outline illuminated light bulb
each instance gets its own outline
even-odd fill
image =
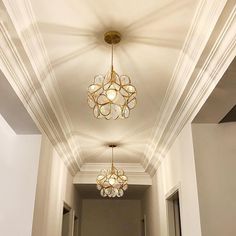
[[[116,90],[112,89],[110,89],[105,93],[107,94],[107,98],[112,101],[116,98],[117,94]]]

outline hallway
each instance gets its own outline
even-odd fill
[[[236,198],[235,166],[236,138],[236,0],[230,0],[131,0],[127,1],[63,0],[0,0],[0,187],[0,236],[173,236],[235,236]]]

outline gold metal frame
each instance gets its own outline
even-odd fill
[[[97,118],[113,119],[122,118],[129,118],[130,110],[135,107],[137,102],[136,97],[137,94],[136,89],[131,83],[131,81],[129,77],[125,75],[118,75],[113,68],[113,45],[119,43],[121,39],[120,33],[116,31],[110,31],[104,34],[104,38],[105,42],[112,45],[111,62],[111,69],[105,76],[101,75],[95,76],[94,81],[95,82],[88,87],[88,102],[89,106],[93,109],[94,116]],[[113,96],[109,98],[109,92]]]
[[[101,170],[101,171],[97,177],[96,181],[97,183],[97,189],[99,190],[102,197],[108,197],[112,198],[117,197],[122,197],[124,193],[128,188],[128,178],[123,170],[119,170],[114,166],[113,157],[113,148],[117,146],[115,145],[110,145],[108,146],[112,148],[112,158],[111,169],[105,170],[106,169]]]

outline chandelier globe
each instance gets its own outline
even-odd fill
[[[113,63],[113,57],[114,45],[119,43],[121,40],[121,34],[116,31],[109,31],[105,33],[104,38],[105,42],[111,45],[111,68],[106,75],[98,75],[94,77],[94,82],[88,88],[88,103],[89,107],[93,109],[93,113],[96,118],[115,119],[120,118],[124,119],[129,117],[131,111],[136,105],[137,101],[136,97],[137,93],[136,89],[131,83],[129,76],[125,75],[120,75],[114,70]]]
[[[128,188],[128,177],[126,176],[124,171],[115,167],[113,161],[113,148],[117,146],[115,145],[110,145],[108,146],[112,148],[112,158],[111,169],[105,169],[101,170],[101,171],[97,177],[96,181],[97,183],[97,188],[100,192],[100,195],[103,197],[115,198],[116,197],[122,197],[124,194],[124,190],[125,192]]]

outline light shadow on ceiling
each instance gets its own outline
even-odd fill
[[[51,63],[53,68],[54,68],[62,64],[63,63],[67,62],[74,59],[79,56],[88,52],[95,49],[98,45],[95,44],[97,43],[91,43],[75,51],[64,56],[52,61],[52,63]]]
[[[89,155],[86,156],[86,159],[89,163],[89,161],[92,157],[93,158],[93,160],[101,159],[99,158],[107,152],[111,150],[108,150],[108,148],[103,146],[103,147],[101,146],[99,147],[94,147],[92,148],[93,152]]]
[[[90,143],[94,143],[93,144],[85,148],[92,148],[90,147],[96,148],[94,147],[101,146],[106,147],[111,143],[115,143],[121,147],[126,146],[130,146],[140,144],[142,145],[145,142],[137,140],[133,140],[125,141],[128,139],[132,139],[130,138],[135,137],[137,138],[138,136],[150,131],[151,129],[149,126],[150,119],[146,119],[144,123],[138,126],[131,129],[122,135],[119,139],[115,140],[109,140],[109,141],[104,139],[100,136],[97,136],[81,132],[82,131],[73,131],[67,135],[70,137],[73,136],[77,137],[76,136],[81,140],[89,141]]]
[[[120,47],[121,51],[125,57],[129,60],[131,68],[132,68],[131,70],[135,71],[144,78],[145,78],[145,75],[142,75],[142,71],[136,66],[135,66],[136,64],[130,54],[127,49],[126,49],[122,46]],[[155,103],[156,105],[155,98],[150,94],[149,89],[150,84],[144,83],[140,83],[140,81],[138,80],[136,80],[136,84],[137,83],[141,84],[142,88],[142,92],[145,93],[146,97],[150,98],[149,99],[150,105],[154,106],[153,107],[154,109]],[[124,67],[123,60],[120,60],[121,66]]]
[[[173,40],[165,38],[160,38],[148,37],[130,36],[128,36],[127,38],[127,42],[131,43],[142,44],[147,45],[160,47],[165,48],[170,48],[179,50],[181,48],[182,42],[181,40]]]
[[[146,119],[144,123],[138,126],[133,129],[130,130],[122,135],[122,137],[117,140],[118,143],[122,143],[122,140],[129,139],[133,138],[134,137],[138,138],[137,137],[144,134],[144,133],[149,132],[152,128],[149,127],[149,125],[150,119]],[[128,144],[126,141],[125,144],[128,145],[132,145],[133,143],[133,141],[129,141]],[[138,142],[140,141],[135,141]]]
[[[136,127],[131,128],[131,129],[123,134],[119,139],[115,140],[106,140],[101,137],[103,136],[98,136],[85,133],[84,133],[80,131],[73,131],[69,134],[67,136],[69,137],[74,136],[76,140],[78,137],[78,143],[79,141],[80,145],[78,149],[82,148],[82,150],[94,150],[90,154],[86,156],[86,160],[89,162],[90,159],[98,159],[108,151],[109,151],[108,146],[109,144],[113,143],[117,144],[120,151],[142,157],[143,156],[143,152],[137,151],[137,147],[145,145],[147,142],[147,140],[137,140],[137,137],[147,132],[150,132],[151,128],[149,126],[149,119],[146,119],[145,122],[140,125]],[[81,145],[82,141],[87,141],[85,142],[89,145]],[[135,137],[134,141],[132,138]]]
[[[143,151],[141,152],[142,151],[137,151],[136,148],[133,148],[125,146],[122,148],[123,151],[129,154],[132,154],[133,155],[142,157],[143,155]]]
[[[43,22],[38,22],[39,29],[42,33],[51,34],[65,35],[79,37],[87,37],[90,43],[82,48],[79,49],[53,61],[52,63],[53,67],[55,67],[61,64],[73,59],[94,49],[99,46],[104,46],[103,36],[104,32],[115,28],[121,32],[123,40],[122,39],[122,44],[131,43],[141,44],[153,46],[170,48],[175,49],[181,49],[181,43],[178,39],[174,40],[168,39],[167,37],[161,38],[157,38],[149,36],[142,37],[137,35],[134,31],[146,26],[154,21],[160,20],[167,17],[167,16],[187,7],[191,2],[186,0],[184,1],[173,1],[137,19],[130,24],[125,26],[120,25],[120,22],[117,23],[113,22],[108,23],[100,17],[93,5],[90,6],[100,25],[100,29],[97,28],[92,30],[90,29],[69,26],[51,23]]]
[[[182,10],[187,6],[191,4],[191,2],[187,0],[183,0],[185,1],[172,1],[169,3],[163,6],[159,9],[157,9],[144,16],[141,17],[135,21],[125,27],[124,30],[126,32],[131,32],[142,27],[144,27],[148,24],[153,22],[155,20],[167,19],[168,15],[173,14]]]
[[[51,34],[67,35],[71,36],[88,37],[94,37],[94,33],[92,30],[79,28],[75,27],[58,24],[52,23],[54,24],[43,22],[39,22],[38,25],[41,32]]]

